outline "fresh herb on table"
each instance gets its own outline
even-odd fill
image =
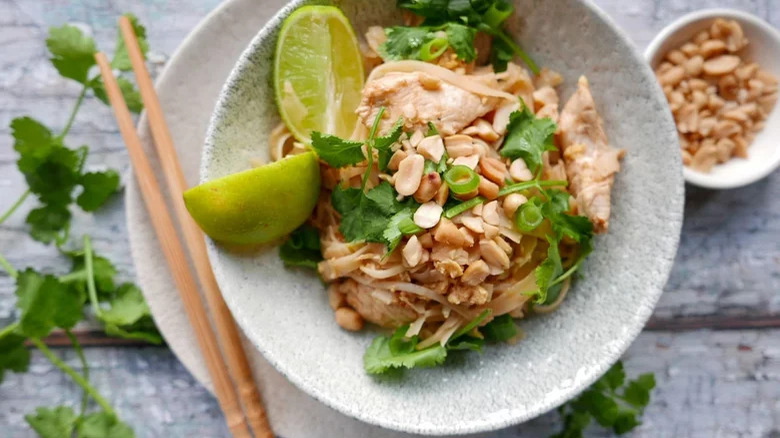
[[[602,427],[610,429],[616,434],[621,435],[632,430],[641,424],[639,418],[643,413],[645,407],[649,404],[651,392],[655,386],[655,378],[653,374],[642,374],[635,379],[627,382],[622,362],[618,361],[615,365],[608,370],[599,380],[575,399],[561,406],[558,410],[564,425],[563,430],[549,438],[582,438],[584,431],[594,419]]]
[[[478,31],[492,36],[490,59],[496,73],[506,70],[508,62],[518,55],[534,74],[539,74],[539,69],[535,63],[510,36],[506,29],[506,21],[514,11],[514,7],[504,0],[465,1],[461,0],[398,0],[397,6],[424,18],[422,25],[415,27],[398,26],[386,28],[387,40],[379,48],[380,56],[387,60],[416,59],[426,61],[433,61],[443,54],[448,48],[452,48],[458,58],[467,63],[476,60],[475,40]]]
[[[11,123],[14,147],[19,156],[17,164],[29,187],[0,219],[0,224],[9,218],[31,194],[36,196],[40,205],[28,213],[26,220],[31,238],[46,244],[55,243],[57,250],[72,260],[71,272],[59,276],[42,273],[30,267],[19,272],[0,254],[0,265],[16,282],[18,320],[0,330],[0,383],[6,370],[18,373],[27,371],[31,355],[25,344],[31,344],[84,390],[78,414],[68,406],[41,407],[24,418],[41,437],[71,437],[74,433],[80,438],[134,438],[133,430],[121,421],[112,407],[89,382],[89,368],[81,346],[71,329],[85,318],[85,306],[109,335],[161,344],[162,339],[152,321],[149,309],[138,287],[130,283],[116,284],[117,270],[109,260],[95,253],[89,235],[83,235],[81,250],[68,250],[71,210],[75,205],[85,212],[97,211],[119,188],[119,174],[114,170],[87,172],[84,167],[88,152],[87,146],[72,148],[66,145],[65,139],[88,92],[107,104],[104,87],[99,75],[90,76],[90,70],[96,65],[93,56],[97,50],[95,41],[72,25],[50,28],[46,44],[52,56],[50,60],[61,76],[81,83],[82,89],[62,131],[55,135],[51,129],[29,116],[14,118]],[[65,332],[81,362],[81,374],[58,358],[42,340],[58,328]],[[132,83],[124,76],[119,76],[120,85],[131,110],[141,111],[141,99]],[[123,73],[131,70],[126,49],[120,35],[111,66]],[[147,50],[145,31],[134,16],[130,16],[144,54]],[[88,414],[88,402],[91,397],[101,409]]]

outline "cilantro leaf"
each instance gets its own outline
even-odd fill
[[[626,384],[623,364],[619,360],[610,370],[588,389],[575,399],[560,407],[559,412],[564,421],[564,426],[563,430],[549,438],[581,438],[585,429],[594,418],[602,427],[610,428],[617,434],[623,434],[633,429],[640,424],[638,417],[649,401],[650,392],[655,385],[653,374],[643,374],[636,379]]]
[[[336,187],[333,191],[331,201],[335,209],[343,216],[339,229],[347,241],[352,242],[360,241],[385,243],[388,247],[388,252],[392,251],[400,240],[400,231],[398,227],[407,214],[401,215],[392,220],[395,215],[407,209],[412,213],[417,204],[412,199],[402,204],[397,201],[395,191],[388,182],[384,181],[364,194],[360,189]]]
[[[366,192],[365,198],[373,203],[373,206],[379,209],[384,215],[389,216],[393,215],[401,209],[401,205],[396,198],[395,192],[392,186],[386,181],[384,181],[372,189]]]
[[[514,52],[511,47],[504,41],[495,37],[492,42],[490,58],[490,62],[495,72],[503,72],[507,70],[508,64],[510,62],[514,59]]]
[[[150,311],[139,288],[133,284],[129,283],[125,283],[119,287],[115,293],[108,302],[110,307],[101,311],[99,317],[103,322],[119,326],[132,325],[144,317],[150,315]]]
[[[428,18],[435,18],[445,16],[448,14],[448,7],[451,0],[397,0],[397,6],[398,8],[410,10],[416,14]]]
[[[389,254],[393,252],[400,242],[403,236],[403,233],[400,228],[400,224],[405,220],[413,218],[414,211],[410,208],[405,208],[391,217],[383,233],[383,238],[387,245],[387,253]]]
[[[82,308],[85,300],[84,295],[62,283],[55,277],[51,275],[42,275],[29,268],[18,273],[16,294],[18,298],[17,306],[21,311],[19,323],[19,329],[21,333],[29,337],[40,338],[47,336],[55,327],[66,328],[71,328],[83,318]]]
[[[132,66],[126,46],[120,30],[118,30],[116,48],[111,63],[111,67],[123,71],[132,71]],[[139,44],[141,51],[145,58],[148,51],[148,43],[146,39],[146,30],[144,26],[140,24],[136,16],[130,13],[126,13],[124,16],[128,17],[131,23]]]
[[[312,226],[304,224],[293,232],[280,248],[279,253],[280,257],[286,266],[301,266],[316,269],[319,262],[323,260],[320,248],[320,240],[318,231]]]
[[[618,414],[613,425],[613,429],[616,434],[620,435],[625,433],[633,429],[641,424],[637,419],[637,412],[630,410],[621,410]]]
[[[553,142],[553,136],[557,129],[557,124],[548,118],[536,118],[529,108],[524,106],[522,110],[513,112],[510,116],[510,121],[507,127],[507,136],[500,154],[504,157],[512,159],[522,158],[531,172],[535,175],[541,168],[543,163],[542,156],[545,151],[557,150]]]
[[[407,59],[420,59],[420,49],[426,43],[434,39],[434,36],[427,27],[414,27],[397,26],[384,29],[388,39],[378,48],[380,56],[386,61],[402,60]]]
[[[38,407],[34,414],[25,415],[25,419],[34,431],[38,434],[40,438],[70,438],[76,425],[77,420],[77,416],[71,408],[66,406],[59,406],[54,408]]]
[[[126,338],[143,340],[155,344],[162,344],[162,339],[151,317],[151,312],[140,290],[136,285],[129,283],[124,283],[116,290],[108,300],[108,309],[102,309],[97,316],[104,323],[106,334]]]
[[[493,342],[504,342],[511,339],[517,335],[517,327],[512,317],[508,313],[495,318],[480,329],[480,331],[484,336],[486,340]]]
[[[51,61],[61,76],[75,80],[81,83],[86,83],[88,72],[91,67],[95,65],[94,55],[97,51],[95,43],[93,39],[85,35],[79,28],[69,25],[62,25],[64,26],[50,28],[48,37],[46,40],[47,47],[52,55]]]
[[[551,436],[550,438],[582,438],[584,430],[588,427],[591,421],[591,416],[586,412],[575,411],[564,416],[564,430],[557,434]]]
[[[549,199],[542,207],[542,212],[545,217],[550,220],[553,230],[569,237],[579,243],[584,243],[590,240],[593,234],[593,226],[589,219],[585,216],[571,215],[567,213],[570,209],[569,202],[571,195],[566,192],[558,190],[547,190],[545,193]]]
[[[623,386],[625,379],[625,373],[622,361],[617,361],[594,385],[598,388],[606,390],[614,391]]]
[[[331,195],[331,201],[335,210],[343,216],[349,214],[349,212],[359,207],[362,193],[360,189],[356,188],[344,188],[337,186],[333,191]]]
[[[575,403],[579,410],[587,410],[596,421],[603,427],[611,427],[615,422],[618,417],[619,407],[617,403],[614,399],[595,389],[589,389],[579,396]]]
[[[17,163],[20,171],[24,174],[34,172],[39,165],[43,162],[50,152],[54,144],[51,131],[41,123],[30,117],[26,116],[13,119],[10,126],[14,140],[14,149],[20,154],[20,158]]]
[[[104,324],[105,333],[109,336],[144,341],[151,344],[159,345],[163,343],[163,339],[156,327],[153,320],[149,315],[142,318],[132,325],[124,326],[118,326],[107,323]]]
[[[47,205],[31,210],[28,214],[25,221],[31,228],[30,235],[36,240],[47,244],[55,241],[62,244],[70,223],[71,213],[67,208],[61,206],[51,205]]]
[[[79,424],[77,438],[135,438],[135,434],[129,426],[121,421],[114,415],[103,412],[97,412],[86,416],[83,421]]]
[[[396,368],[432,367],[443,363],[447,355],[447,350],[438,343],[423,350],[416,350],[418,337],[413,337],[407,341],[402,338],[409,326],[398,328],[392,337],[378,336],[367,349],[364,355],[364,368],[368,374],[380,374]]]
[[[650,397],[650,393],[655,386],[655,379],[653,374],[642,374],[636,379],[629,382],[623,395],[624,399],[630,404],[638,408],[643,408],[649,403]]]
[[[539,289],[537,293],[536,304],[548,304],[554,302],[561,290],[562,284],[553,284],[554,280],[560,276],[563,272],[562,263],[558,246],[558,240],[552,239],[548,235],[547,239],[549,243],[548,256],[535,270],[536,282]]]
[[[474,46],[474,40],[476,36],[476,29],[456,22],[451,22],[436,26],[405,27],[401,26],[390,27],[385,29],[387,39],[379,48],[379,53],[385,61],[410,59],[417,60],[430,60],[430,54],[423,54],[422,47],[439,37],[437,31],[445,31],[447,43],[454,51],[457,57],[467,63],[474,61],[477,55]]]
[[[18,373],[27,371],[30,361],[30,354],[24,344],[25,340],[24,336],[11,332],[0,336],[0,383],[2,383],[5,371],[12,371]]]
[[[457,57],[467,63],[469,63],[475,60],[477,56],[476,50],[474,46],[474,42],[476,35],[476,30],[470,27],[461,24],[453,23],[449,23],[446,28],[446,32],[448,40]]]
[[[104,257],[94,254],[93,255],[92,265],[95,284],[99,297],[104,298],[110,296],[115,290],[115,286],[114,279],[117,274],[117,270],[111,261]],[[72,262],[71,272],[60,278],[60,281],[67,283],[81,292],[86,294],[87,288],[87,273],[84,258],[84,251],[79,251],[63,252],[71,258]]]
[[[363,143],[342,139],[336,136],[321,133],[314,131],[311,136],[312,140],[312,147],[321,159],[333,167],[343,167],[357,164],[365,160],[365,156],[363,152]]]
[[[131,81],[124,77],[120,76],[116,78],[116,79],[123,96],[130,111],[137,114],[141,112],[143,108],[142,98],[139,92]],[[97,98],[107,105],[110,105],[110,103],[101,77],[97,77],[90,82],[89,85]]]
[[[381,171],[386,170],[393,153],[391,146],[397,142],[403,132],[403,119],[399,118],[391,129],[389,133],[382,137],[377,137],[374,141],[372,146],[378,150],[378,166]]]
[[[82,175],[79,184],[83,187],[83,191],[76,199],[77,204],[85,211],[91,212],[96,210],[104,204],[112,194],[116,193],[118,189],[120,180],[119,175],[116,171],[112,170],[101,172],[90,172]]]
[[[65,205],[71,202],[71,193],[79,179],[79,175],[86,153],[86,149],[72,150],[63,146],[60,140],[52,137],[51,131],[39,122],[29,117],[21,117],[13,120],[10,125],[14,139],[14,149],[19,153],[18,168],[22,172],[31,191],[37,195],[41,202],[48,204]]]
[[[465,335],[453,340],[449,341],[447,344],[447,350],[461,350],[459,351],[467,350],[472,351],[481,352],[483,348],[485,343],[484,339],[477,338],[473,336],[465,336]]]

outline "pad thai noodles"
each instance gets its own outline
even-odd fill
[[[338,324],[346,330],[362,330],[366,321],[395,332],[392,336],[378,336],[364,357],[367,371],[376,374],[394,367],[430,366],[441,363],[449,350],[480,350],[487,341],[516,341],[522,337],[514,319],[555,311],[569,292],[573,276],[592,249],[593,236],[609,229],[611,189],[624,152],[610,146],[586,77],[579,77],[575,93],[561,106],[562,75],[548,69],[540,69],[514,44],[513,56],[496,61],[496,44],[506,45],[502,35],[469,30],[471,48],[465,49],[448,26],[462,26],[456,23],[431,25],[410,14],[405,26],[369,28],[362,47],[368,73],[356,113],[360,122],[350,138],[339,138],[327,132],[312,132],[310,143],[296,140],[283,123],[272,132],[270,140],[272,160],[314,149],[321,161],[322,189],[317,205],[307,224],[294,232],[281,251],[311,248],[322,258],[315,267],[327,287],[328,298]],[[411,29],[423,29],[415,53],[398,53],[398,37]]]

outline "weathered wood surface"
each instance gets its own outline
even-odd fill
[[[776,174],[745,189],[717,192],[688,188],[685,225],[676,264],[649,328],[626,353],[629,372],[656,371],[659,383],[654,404],[646,411],[646,424],[633,436],[650,437],[780,437],[780,273],[780,175]],[[58,0],[0,0],[0,211],[4,211],[23,190],[23,180],[16,170],[8,124],[13,117],[29,114],[55,128],[62,127],[79,88],[60,79],[48,63],[43,42],[48,27],[66,22],[82,23],[92,31],[102,49],[113,51],[116,17],[127,10],[136,13],[148,27],[154,65],[159,68],[191,28],[220,0],[126,0],[65,2]],[[139,437],[227,437],[216,402],[192,379],[168,350],[161,348],[115,346],[87,349],[96,385],[114,401],[121,414],[136,428]],[[8,376],[0,389],[0,437],[20,438],[33,436],[22,419],[37,406],[77,401],[79,395],[69,380],[36,353],[30,374]],[[707,7],[734,7],[756,14],[779,27],[780,9],[774,0],[596,0],[642,48],[664,25],[683,13]],[[92,150],[89,166],[127,169],[127,158],[110,111],[90,98],[67,139],[70,145],[88,144]],[[98,250],[116,262],[123,277],[132,280],[134,273],[128,249],[122,199],[118,196],[107,209],[94,217],[75,215],[73,236],[89,231]],[[0,229],[0,250],[15,267],[34,266],[57,273],[67,269],[67,261],[53,250],[28,239],[22,218],[35,202],[30,201]],[[493,437],[545,436],[552,432],[556,417],[550,415]],[[0,274],[0,327],[13,315],[13,284],[9,277]],[[70,350],[58,350],[71,365],[79,366]],[[727,331],[693,330],[701,328],[719,328]]]

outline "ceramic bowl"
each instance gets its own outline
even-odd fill
[[[401,379],[374,378],[363,372],[362,352],[377,333],[370,328],[358,334],[341,330],[335,322],[322,284],[312,272],[284,268],[274,247],[250,254],[232,252],[209,241],[209,256],[227,303],[245,333],[272,365],[302,390],[335,409],[366,422],[396,430],[433,435],[456,434],[494,430],[523,422],[558,406],[590,385],[619,358],[647,321],[667,279],[679,240],[683,202],[683,179],[675,129],[663,95],[649,67],[613,23],[590,2],[575,0],[556,1],[516,0],[515,6],[522,18],[511,18],[510,30],[540,64],[562,73],[566,80],[562,90],[565,99],[571,95],[579,75],[587,74],[611,143],[628,151],[613,191],[613,215],[610,233],[597,239],[594,252],[562,307],[551,315],[530,318],[520,323],[527,338],[516,345],[493,345],[483,353],[458,356],[440,368],[407,371]],[[201,180],[207,180],[247,169],[251,157],[268,157],[267,140],[269,131],[279,122],[271,86],[272,60],[277,33],[284,18],[307,1],[300,0],[289,3],[261,30],[241,56],[224,87],[212,117],[201,165]],[[401,15],[390,1],[341,0],[333,2],[349,17],[360,36],[371,25],[399,24]]]
[[[762,68],[780,78],[780,32],[756,16],[741,11],[726,9],[708,9],[683,16],[662,30],[645,50],[645,57],[653,68],[660,64],[666,53],[694,37],[699,32],[708,28],[716,18],[733,19],[740,23],[749,43],[743,54],[745,58],[759,63]],[[714,189],[730,189],[750,184],[767,176],[780,166],[780,112],[777,105],[766,121],[766,128],[758,134],[755,140],[748,149],[748,157],[744,159],[736,158],[714,167],[711,172],[705,173],[686,167],[683,172],[686,181],[697,186]]]

